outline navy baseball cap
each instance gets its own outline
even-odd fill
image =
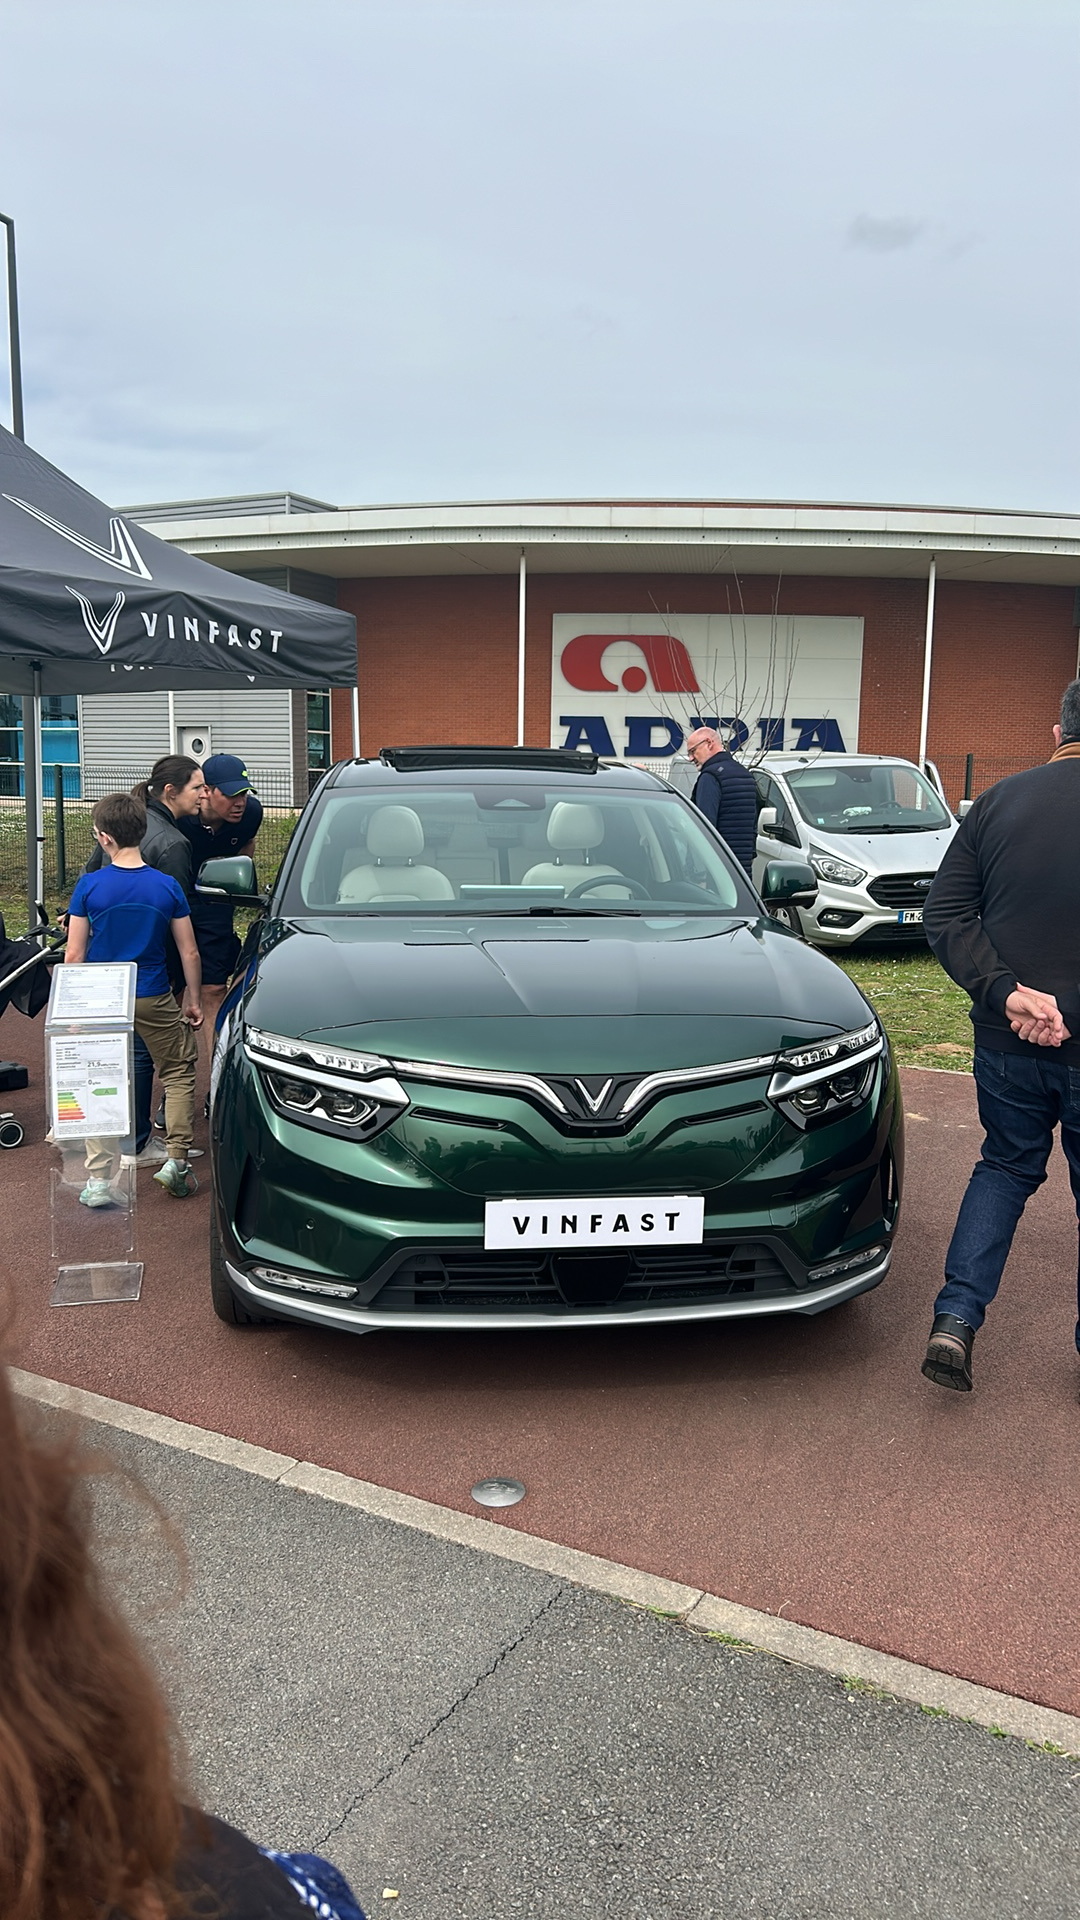
[[[241,759],[233,755],[221,753],[209,756],[202,764],[202,773],[207,784],[231,798],[253,789],[249,774]]]

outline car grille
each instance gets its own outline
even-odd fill
[[[922,908],[925,904],[930,884],[935,876],[931,873],[914,873],[881,876],[872,881],[867,889],[872,899],[882,906],[898,910],[905,909]]]
[[[631,1251],[624,1254],[551,1254],[540,1250],[486,1253],[456,1249],[405,1259],[366,1304],[375,1310],[414,1313],[548,1311],[556,1314],[610,1309],[631,1314],[637,1308],[705,1303],[734,1296],[767,1298],[798,1292],[794,1280],[769,1244],[743,1241],[664,1249]]]

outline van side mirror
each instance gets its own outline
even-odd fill
[[[805,861],[770,861],[765,868],[761,889],[761,899],[768,905],[784,903],[809,909],[815,902],[818,890],[817,880],[811,868]]]
[[[262,907],[266,903],[258,892],[254,862],[250,857],[241,855],[211,859],[203,863],[197,877],[195,891],[200,894],[228,898],[235,904]]]
[[[973,799],[965,799],[960,801],[956,810],[958,820],[963,820],[971,809],[974,803]]]
[[[758,818],[757,829],[760,834],[771,834],[777,823],[777,810],[775,806],[766,806],[760,812]]]

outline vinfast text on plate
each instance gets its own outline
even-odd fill
[[[626,1199],[589,1199],[497,1200],[485,1204],[485,1248],[500,1250],[516,1247],[564,1246],[607,1248],[662,1244],[702,1244],[705,1204],[702,1196],[667,1196]]]

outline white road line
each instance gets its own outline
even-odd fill
[[[794,1663],[844,1677],[926,1707],[1080,1757],[1080,1718],[1069,1715],[733,1602],[500,1524],[454,1510],[79,1388],[10,1367],[12,1389],[28,1399],[273,1482],[514,1563],[675,1618],[693,1630],[719,1634]]]

